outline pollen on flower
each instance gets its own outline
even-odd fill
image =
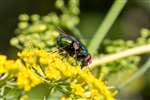
[[[56,70],[58,69],[53,68],[53,66],[49,66],[46,70],[45,72],[47,77],[50,79],[54,79],[59,80],[61,78],[61,74],[60,71]]]
[[[7,61],[6,56],[2,55],[0,55],[0,74],[8,72],[11,73],[16,71],[18,67],[17,64],[18,63],[14,60],[8,60]]]
[[[80,71],[79,74],[80,75],[82,79],[86,81],[88,85],[94,89],[95,89],[99,92],[99,96],[101,96],[102,94],[103,98],[106,98],[103,100],[114,100],[113,94],[108,90],[108,88],[104,82],[95,78],[90,72]],[[91,97],[93,97],[92,95]]]
[[[115,100],[114,98],[114,94],[109,90],[107,85],[101,80],[96,79],[92,74],[91,72],[87,71],[83,71],[79,65],[77,64],[72,64],[77,62],[76,61],[76,60],[71,57],[66,58],[58,51],[52,52],[54,51],[49,52],[42,50],[36,49],[34,49],[30,50],[22,50],[24,51],[18,53],[19,58],[16,60],[7,60],[5,56],[0,56],[0,73],[10,72],[16,79],[18,87],[26,91],[30,91],[33,87],[35,87],[40,84],[43,83],[49,84],[49,82],[57,82],[53,84],[56,88],[58,85],[60,89],[61,88],[62,93],[65,94],[59,99],[64,100]],[[61,85],[62,86],[64,87],[62,89]]]
[[[17,83],[19,87],[20,88],[24,88],[25,91],[27,91],[31,90],[32,87],[34,87],[39,84],[42,83],[42,79],[37,75],[30,70],[29,69],[25,69],[25,67],[24,67],[21,69],[20,70],[17,76]]]
[[[6,60],[6,56],[2,55],[0,55],[0,74],[6,72],[6,68],[5,70],[4,66]]]
[[[82,84],[77,84],[71,83],[71,87],[73,92],[77,95],[82,96],[84,95],[84,90],[82,86],[80,85]]]

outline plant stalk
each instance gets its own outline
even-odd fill
[[[89,47],[88,47],[91,54],[94,55],[96,52],[99,46],[106,35],[110,29],[114,22],[117,18],[120,13],[127,2],[127,0],[115,0],[115,1],[109,11],[101,25],[99,27],[95,34],[90,42]]]
[[[117,60],[120,59],[124,58],[129,56],[138,55],[150,52],[150,44],[148,44],[141,46],[132,48],[124,51],[119,52],[119,53],[107,55],[103,57],[97,58],[94,59],[91,65],[88,66],[90,67],[85,67],[84,70],[87,69],[92,69],[97,66],[106,64]]]

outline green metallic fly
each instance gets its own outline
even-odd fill
[[[88,52],[88,51],[84,45],[76,38],[70,35],[68,35],[61,31],[59,36],[57,38],[57,42],[58,46],[65,50],[66,51],[71,55],[69,56],[74,56],[74,54],[77,58],[77,60],[81,62],[81,66],[83,67],[86,66],[91,63],[91,56]]]

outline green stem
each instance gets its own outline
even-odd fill
[[[126,81],[122,83],[124,84],[122,84],[118,87],[119,89],[120,90],[124,88],[133,81],[137,79],[145,73],[150,67],[150,57],[148,60],[137,72]]]
[[[4,75],[0,77],[0,87],[4,86],[9,79],[10,78],[8,73],[5,73]]]
[[[88,47],[91,54],[97,53],[96,52],[96,51],[101,43],[103,39],[110,29],[116,19],[127,2],[127,0],[115,0],[115,1],[110,9],[103,22],[99,27],[95,34],[90,42],[89,47]]]
[[[92,69],[96,67],[97,66],[103,65],[109,63],[110,63],[117,60],[127,57],[135,55],[138,55],[150,52],[150,44],[148,44],[141,46],[132,48],[124,51],[119,52],[119,53],[107,55],[103,57],[97,58],[94,59],[91,65],[88,66],[90,67],[84,67],[84,71],[86,69]]]

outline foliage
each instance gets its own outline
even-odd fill
[[[79,1],[77,0],[69,0],[67,5],[63,0],[57,0],[55,3],[56,8],[58,8],[61,12],[62,14],[59,15],[54,12],[49,13],[48,15],[43,16],[37,15],[39,14],[34,14],[30,16],[26,14],[23,14],[19,16],[19,20],[18,27],[16,30],[17,37],[12,38],[10,42],[11,44],[19,49],[22,49],[32,47],[40,48],[45,49],[50,49],[51,47],[56,45],[55,38],[56,40],[57,34],[58,33],[54,32],[60,28],[65,29],[63,28],[70,30],[74,30],[76,25],[79,23],[79,19],[78,14],[79,14],[79,10],[78,5],[79,7]]]
[[[101,73],[99,77],[107,78],[108,81],[110,81],[110,83],[115,85],[119,87],[117,84],[124,84],[124,78],[125,78],[129,79],[127,78],[131,76],[136,70],[137,72],[138,67],[140,64],[142,60],[141,56],[139,55],[132,55],[125,58],[119,59],[113,62],[111,62],[107,64],[101,66],[100,69]],[[149,30],[144,28],[141,31],[140,37],[139,37],[133,41],[134,40],[128,40],[116,39],[118,40],[105,39],[103,45],[104,50],[103,53],[106,54],[112,54],[126,50],[128,50],[128,49],[144,45],[150,43],[150,32]],[[117,78],[118,81],[114,82],[112,81]],[[129,75],[124,75],[124,74],[128,74]],[[103,55],[102,57],[105,55],[101,54]]]
[[[119,52],[130,49],[131,48],[138,47],[136,46],[141,46],[147,44],[149,44],[150,42],[150,38],[149,40],[150,35],[150,31],[146,29],[142,29],[141,32],[141,36],[136,39],[135,41],[131,40],[125,40],[119,39],[115,40],[105,39],[103,45],[105,55],[106,54],[111,54]],[[127,69],[130,68],[138,67],[139,63],[140,63],[141,57],[140,55],[136,55],[134,56],[130,56],[126,58],[121,59],[117,61],[110,63],[104,66],[110,67],[109,68],[110,72],[119,71],[123,69],[124,71],[127,67]]]
[[[126,0],[120,4],[120,2],[116,1],[111,8],[106,17],[102,25],[98,29],[96,33],[89,43],[90,44],[87,49],[89,49],[93,56],[93,63],[87,67],[87,66],[82,69],[76,58],[69,55],[66,51],[62,50],[58,47],[56,43],[56,39],[59,35],[60,29],[64,30],[72,34],[80,39],[87,47],[87,41],[82,36],[79,30],[76,28],[79,23],[79,0],[68,0],[66,3],[65,0],[56,0],[55,4],[56,8],[61,12],[58,13],[52,12],[44,16],[41,16],[37,14],[34,14],[30,16],[26,14],[19,15],[19,21],[18,26],[16,30],[16,37],[13,37],[10,41],[11,45],[22,51],[18,51],[18,58],[15,60],[8,60],[6,56],[0,54],[0,100],[19,100],[17,99],[24,100],[35,100],[50,100],[48,99],[56,100],[60,99],[63,100],[114,100],[116,93],[116,88],[114,91],[110,86],[114,85],[117,89],[119,84],[125,82],[124,78],[120,78],[119,83],[118,81],[114,81],[117,75],[121,73],[121,76],[129,78],[128,74],[131,75],[137,70],[140,64],[141,58],[140,54],[150,52],[150,38],[150,31],[144,28],[141,32],[141,36],[136,39],[135,41],[131,40],[125,40],[121,39],[113,40],[107,38],[101,43],[101,42],[107,33],[126,3]],[[146,66],[146,70],[138,72],[134,77],[138,77],[147,70],[150,66]],[[99,44],[104,48],[98,52]],[[41,91],[43,92],[39,95],[36,94]],[[130,51],[134,49],[136,53]],[[122,55],[127,52],[126,56]],[[117,58],[111,58],[110,56],[115,57]],[[104,82],[105,80],[108,84]]]

